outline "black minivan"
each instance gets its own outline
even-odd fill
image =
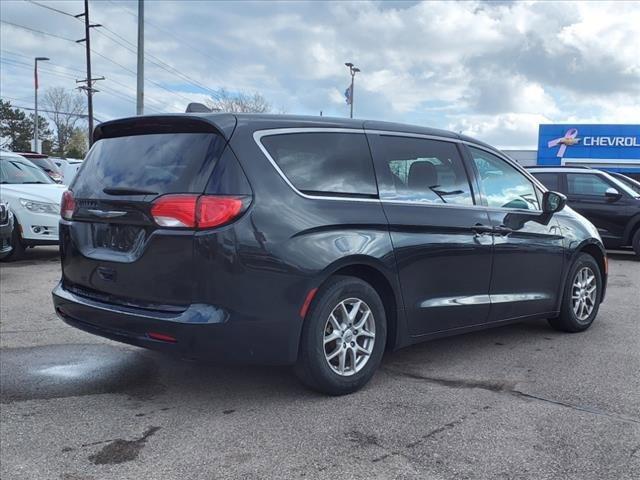
[[[605,293],[608,263],[598,232],[588,221],[565,206],[564,195],[547,191],[537,180],[494,148],[468,137],[445,131],[383,122],[296,116],[235,114],[182,114],[121,119],[100,124],[94,132],[95,143],[62,201],[60,230],[62,279],[52,292],[56,311],[67,324],[117,341],[175,353],[182,357],[234,362],[291,365],[308,386],[330,394],[351,393],[365,384],[379,366],[383,353],[421,341],[527,319],[547,319],[556,330],[582,332],[593,323]]]

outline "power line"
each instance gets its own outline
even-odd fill
[[[215,99],[219,94],[213,90],[207,87],[185,74],[179,71],[174,67],[160,59],[150,54],[144,54],[145,59],[163,70],[180,78],[197,87],[209,92]],[[59,10],[31,0],[24,0],[32,4],[70,17],[78,20],[80,20],[73,15],[67,12]],[[102,35],[131,52],[137,55],[137,51],[115,39],[101,30],[96,30],[96,32]],[[137,46],[125,38],[103,24],[101,24],[101,27],[133,47],[133,48],[137,48]]]
[[[74,116],[85,118],[89,117],[88,116],[87,114],[81,114],[75,113],[65,112],[54,110],[44,110],[40,108],[38,108],[38,112],[54,113],[63,115]],[[30,111],[34,111],[35,109],[36,108],[17,105],[12,105],[13,108],[16,108]],[[96,119],[98,122],[102,123],[102,120]],[[4,97],[7,98],[12,98],[10,97]]]
[[[220,97],[218,92],[206,86],[157,57],[146,52],[143,57],[152,64],[165,71],[198,88],[202,89],[214,98]],[[122,36],[105,25],[101,24],[102,28],[131,46],[130,47],[113,38],[111,35],[107,35],[104,31],[96,30],[96,32],[104,36],[132,53],[137,54],[137,46]],[[32,0],[24,0],[32,4],[78,20],[80,20],[70,13],[42,4]],[[121,8],[123,10],[137,18],[137,16],[127,9]],[[154,24],[152,25],[159,29],[164,30]],[[173,92],[170,88],[168,91]],[[186,97],[182,97],[189,101]],[[134,73],[132,70],[127,70]],[[97,52],[90,50],[94,53]]]
[[[71,39],[46,32],[10,22],[4,20],[0,20],[1,23],[5,23],[13,26],[44,35],[68,41],[75,44],[77,42]],[[164,86],[152,80],[148,79],[146,81],[188,102],[191,102],[192,100],[171,89]],[[118,66],[123,69],[135,75],[136,72],[115,61],[95,50],[91,48],[91,52]]]
[[[24,0],[27,2],[38,6],[58,13],[68,16],[75,19],[75,15],[71,14],[71,13],[60,10],[47,5],[42,4],[32,0]]]
[[[16,67],[24,68],[28,70],[32,70],[33,66],[25,63],[16,61],[12,59],[8,59],[0,59],[0,62]],[[68,75],[62,72],[58,72],[43,68],[39,67],[38,71],[51,74],[51,75],[75,80],[75,76]]]
[[[10,51],[5,49],[0,49],[0,51],[5,53],[26,59],[32,62],[33,58],[32,57],[15,52]],[[71,71],[80,73],[84,73],[82,70],[71,67],[64,65],[59,64],[56,62],[49,61],[49,63],[55,66]],[[13,59],[7,59],[13,61],[18,61]],[[27,65],[31,65],[30,63]],[[39,67],[39,69],[43,67]]]
[[[149,20],[145,17],[145,23],[150,25],[172,37],[191,49],[196,51],[207,58],[215,62],[219,60],[214,58],[205,51],[180,37],[173,32],[160,26]],[[137,14],[126,8],[119,5],[115,2],[111,0],[107,1],[117,8],[136,18],[137,18]]]
[[[70,42],[75,43],[75,40],[46,32],[22,25],[7,21],[3,20],[0,20],[0,24],[1,23],[7,24],[19,28],[37,33],[48,36],[64,40]]]
[[[71,67],[59,64],[55,62],[49,62],[52,66],[64,69],[72,72],[83,73],[86,73],[81,70]],[[111,82],[119,86],[127,89],[135,93],[135,89],[130,86],[118,81],[110,77],[105,79],[106,82]],[[32,61],[31,57],[4,49],[0,49],[0,51]],[[39,71],[42,71],[46,73],[50,73],[55,76],[61,76],[62,74],[56,71],[39,67]],[[147,95],[146,98],[158,105],[164,106],[166,103],[153,97]],[[19,63],[19,60],[8,58],[6,58],[1,60],[7,62],[7,61]],[[31,69],[31,63],[21,63],[20,65]],[[160,112],[158,108],[148,107],[151,109]],[[75,79],[75,76],[67,78]],[[13,66],[19,66],[13,64],[9,64]],[[135,97],[131,97],[135,101]]]
[[[157,86],[174,95],[190,103],[192,100],[154,81],[149,79],[145,80],[145,81]],[[118,66],[131,74],[136,75],[136,72],[111,59],[104,55],[99,52],[92,50],[92,52],[110,62]]]
[[[101,90],[106,94],[129,102],[136,99],[130,96],[128,97],[121,92],[102,86]],[[66,75],[61,72],[57,72],[39,67],[39,72],[43,72],[62,78],[75,80],[76,76]],[[30,65],[22,63],[10,63],[16,61],[9,59],[1,59],[0,61],[11,66],[16,67],[23,68],[30,71],[33,67]],[[161,114],[163,111],[152,106],[148,106],[149,109]],[[164,103],[154,99],[153,100],[160,105],[164,105]],[[10,97],[4,96],[10,98]]]
[[[147,61],[161,69],[180,78],[182,80],[208,92],[217,97],[217,92],[214,91],[185,74],[181,72],[174,67],[160,59],[150,54],[145,54],[144,56]],[[101,30],[99,33],[103,35],[132,53],[137,54],[137,50],[133,49],[126,45],[111,37]],[[115,33],[110,29],[103,25],[105,29],[112,33]],[[128,43],[132,43],[125,40]]]
[[[151,54],[146,53],[144,56],[146,60],[161,69],[180,78],[182,80],[192,85],[205,91],[215,98],[219,98],[219,93],[196,80],[159,58]],[[137,54],[137,50],[130,47],[107,35],[104,31],[97,31],[102,35],[108,38],[115,43],[116,43],[132,53]],[[129,44],[135,46],[130,42],[103,24],[103,28]]]

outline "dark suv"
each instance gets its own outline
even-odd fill
[[[626,177],[620,178],[600,170],[576,167],[530,167],[529,171],[549,189],[560,192],[566,195],[568,205],[584,216],[596,226],[607,248],[633,247],[636,255],[640,256],[640,191],[633,186],[635,181]]]
[[[607,273],[605,251],[595,227],[571,210],[564,210],[564,197],[547,189],[497,150],[473,139],[445,131],[387,123],[312,117],[216,114],[135,117],[102,123],[94,132],[94,145],[62,201],[60,233],[63,278],[52,294],[57,314],[69,325],[116,340],[189,357],[234,362],[295,365],[296,372],[310,387],[333,394],[350,393],[368,382],[385,352],[428,339],[529,319],[550,319],[552,327],[573,333],[587,329],[594,320],[605,292]]]

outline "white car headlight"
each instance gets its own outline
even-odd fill
[[[22,206],[28,210],[35,213],[41,213],[58,214],[60,209],[60,205],[53,203],[47,203],[34,201],[21,198],[19,200]]]

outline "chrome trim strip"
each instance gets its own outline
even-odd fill
[[[311,195],[306,194],[298,190],[290,181],[271,156],[260,140],[266,136],[299,133],[319,133],[323,132],[336,133],[367,134],[374,134],[429,139],[454,143],[462,143],[473,146],[496,155],[511,164],[514,162],[501,154],[481,145],[459,139],[439,136],[405,132],[367,129],[320,127],[292,127],[274,129],[258,130],[253,133],[253,138],[256,144],[279,175],[292,190],[300,196],[307,199],[377,203],[398,204],[414,205],[430,207],[482,208],[487,209],[490,208],[482,205],[438,204],[428,204],[421,202],[408,200],[376,199]],[[508,212],[522,212],[537,213],[542,211],[494,207],[489,209]],[[536,181],[535,177],[531,176]]]
[[[94,209],[88,209],[88,212],[94,215],[95,216],[102,218],[115,218],[123,216],[124,216],[128,213],[125,211],[109,211]]]
[[[540,293],[523,293],[519,294],[513,293],[515,294],[502,294],[490,295],[491,299],[491,303],[505,303],[516,302],[533,301],[550,299],[552,297],[548,294]]]
[[[459,208],[482,209],[486,209],[488,208],[482,205],[478,205],[474,204],[468,205],[449,203],[430,203],[417,201],[407,200],[381,199],[380,198],[380,202],[386,204],[397,204],[417,206],[425,207],[450,208]],[[511,208],[509,211],[513,211]]]
[[[457,306],[469,306],[487,304],[509,303],[516,302],[533,301],[550,299],[551,295],[540,293],[515,293],[513,294],[477,295],[461,297],[443,297],[426,300],[419,304],[420,308],[446,307]]]
[[[485,304],[489,304],[491,303],[489,295],[473,295],[475,296],[457,297],[447,297],[435,298],[423,301],[419,304],[420,308],[446,307],[455,306],[468,306]]]
[[[366,132],[360,128],[332,127],[286,127],[283,128],[260,130],[255,131],[253,135],[255,139],[260,139],[265,136],[298,133],[324,133],[328,132],[333,133],[344,133],[363,134]]]
[[[372,134],[392,136],[410,137],[417,138],[436,140],[441,141],[447,141],[451,143],[462,143],[463,141],[457,138],[446,137],[435,135],[423,134],[406,132],[379,130],[370,129],[366,129],[363,131],[367,134]]]

